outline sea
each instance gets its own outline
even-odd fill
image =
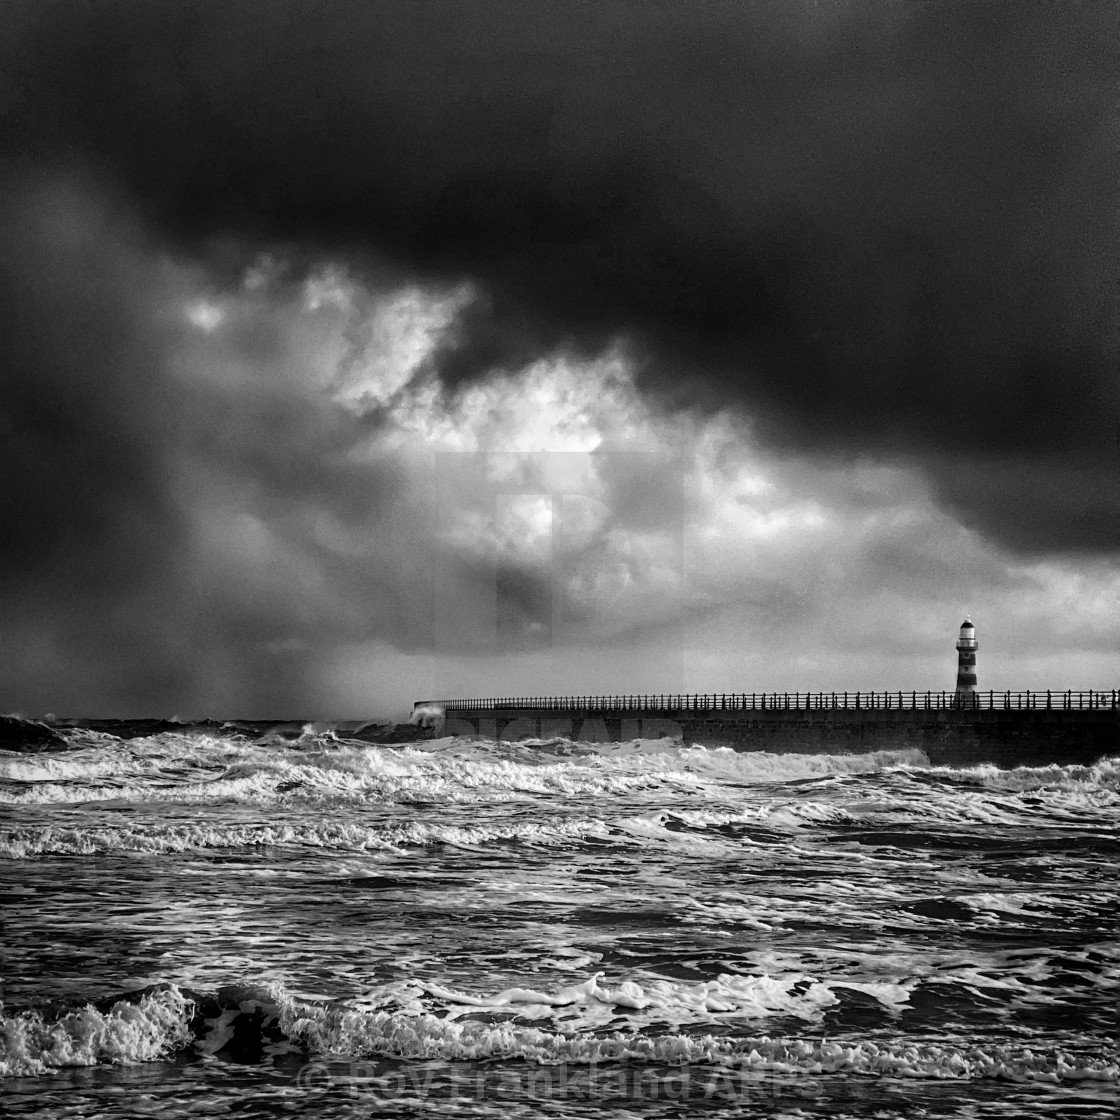
[[[663,740],[599,743],[444,738],[372,745],[324,723],[278,729],[169,724],[156,729],[69,727],[49,746],[9,742],[0,755],[0,885],[3,931],[0,1111],[5,1117],[354,1116],[501,1117],[1115,1117],[1118,1073],[1120,758],[1088,766],[933,768],[917,749],[834,755],[746,753]]]

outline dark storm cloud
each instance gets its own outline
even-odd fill
[[[485,295],[441,357],[441,375],[452,384],[561,346],[592,350],[621,332],[645,358],[645,384],[680,406],[743,402],[772,443],[831,454],[909,455],[924,463],[943,499],[983,532],[1024,551],[1120,548],[1115,201],[1120,18],[1114,5],[629,3],[275,2],[265,4],[33,3],[9,19],[4,134],[7,150],[35,160],[87,159],[119,175],[170,233],[199,248],[214,234],[283,239],[319,251],[388,255],[420,277],[475,277]]]
[[[612,515],[560,558],[488,535],[496,501],[461,462],[433,482],[408,454],[436,425],[400,428],[388,395],[364,413],[331,394],[364,377],[379,306],[414,280],[442,292],[477,292],[431,358],[444,386],[465,391],[457,406],[435,395],[444,425],[470,427],[470,389],[516,398],[527,378],[479,380],[553,354],[594,355],[620,338],[641,366],[641,387],[666,410],[740,405],[762,438],[821,475],[810,492],[842,518],[836,614],[902,569],[908,592],[954,598],[959,555],[916,533],[878,553],[856,538],[861,499],[834,465],[865,457],[922,465],[935,497],[966,525],[1021,552],[1113,553],[1120,545],[1115,216],[1118,15],[1107,6],[571,3],[59,3],[9,3],[0,28],[0,525],[0,704],[120,714],[339,715],[329,668],[353,646],[356,705],[366,703],[366,646],[471,659],[501,648],[527,654],[592,636],[616,648],[658,634],[678,615],[680,556],[643,553],[641,534],[675,534],[684,503],[675,458],[634,469],[605,442],[596,461]],[[704,622],[742,610],[754,625],[809,624],[822,606],[811,563],[797,574],[798,535],[785,530],[761,562],[757,541],[717,581]],[[348,324],[327,326],[305,307],[301,272],[328,262],[367,294]],[[291,263],[291,273],[262,267],[246,270],[262,248]]]
[[[392,462],[354,462],[344,453],[363,440],[366,425],[345,410],[324,408],[298,377],[300,355],[285,332],[296,287],[287,283],[231,328],[208,351],[182,314],[201,276],[167,259],[106,185],[74,173],[46,175],[11,167],[0,189],[0,306],[3,310],[3,376],[0,387],[0,705],[91,714],[316,713],[322,703],[312,671],[321,644],[380,632],[407,647],[430,639],[431,625],[414,608],[430,593],[421,564],[406,583],[387,549],[368,548],[372,572],[357,569],[317,542],[309,509],[358,536],[378,523],[399,496],[400,473]],[[397,540],[421,549],[408,535],[425,531],[411,511],[398,508]],[[266,543],[254,553],[240,538],[257,530]]]
[[[159,386],[161,342],[147,294],[154,271],[120,244],[107,253],[103,230],[113,225],[115,216],[109,208],[79,217],[66,190],[41,193],[27,180],[13,180],[0,187],[0,232],[6,250],[0,258],[0,304],[4,309],[4,386],[0,454],[5,484],[0,491],[0,516],[7,531],[0,578],[19,578],[40,565],[44,555],[65,557],[68,545],[81,538],[91,549],[108,550],[130,538],[135,567],[142,569],[152,557],[151,533],[175,535],[175,517],[167,504],[159,462],[159,432],[147,424]],[[115,574],[102,564],[67,571],[67,581],[97,593],[97,581]]]
[[[158,267],[130,250],[112,206],[80,210],[72,191],[46,188],[32,177],[12,176],[0,186],[0,231],[6,251],[0,256],[0,305],[3,309],[3,383],[0,392],[0,506],[0,593],[5,619],[0,655],[5,683],[21,695],[21,674],[35,680],[68,673],[54,641],[67,646],[76,661],[117,659],[137,691],[157,690],[175,675],[173,653],[154,664],[133,639],[139,618],[151,607],[152,589],[160,584],[184,541],[184,528],[167,489],[160,430],[153,420],[163,390],[162,339],[151,291],[159,284]]]

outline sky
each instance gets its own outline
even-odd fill
[[[32,715],[400,719],[417,699],[507,695],[952,688],[957,630],[967,612],[976,624],[981,689],[1115,688],[1120,673],[1120,11],[1113,3],[707,2],[516,0],[188,2],[10,0],[0,34],[0,709]]]

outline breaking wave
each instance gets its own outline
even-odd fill
[[[694,1064],[816,1074],[838,1072],[897,1077],[1116,1082],[1120,1072],[1114,1053],[1038,1051],[1022,1046],[997,1044],[964,1048],[923,1038],[851,1041],[730,1033],[687,1033],[637,1029],[588,1033],[544,1028],[529,1022],[539,1010],[569,1007],[644,1010],[673,1003],[707,1017],[764,1019],[780,1011],[812,1018],[811,1008],[837,1001],[828,984],[799,985],[755,977],[723,977],[706,985],[663,985],[656,991],[628,982],[606,989],[597,976],[552,994],[515,988],[488,996],[474,996],[429,985],[425,988],[390,987],[359,1002],[297,999],[280,984],[228,986],[215,993],[198,993],[167,983],[105,1001],[48,1013],[37,1009],[3,1013],[0,1040],[0,1076],[13,1077],[45,1074],[72,1067],[152,1061],[187,1049],[218,1055],[233,1041],[294,1046],[306,1054],[346,1058],[389,1057],[408,1060],[466,1061],[516,1059],[542,1064],[608,1062]]]

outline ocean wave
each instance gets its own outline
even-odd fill
[[[598,846],[659,843],[684,848],[725,844],[725,836],[683,832],[666,826],[681,820],[693,820],[700,831],[709,822],[754,821],[780,815],[762,809],[748,813],[724,815],[688,811],[550,820],[523,820],[489,824],[410,822],[397,824],[313,823],[196,824],[135,822],[127,825],[74,827],[55,825],[0,829],[0,858],[25,859],[54,855],[84,855],[115,852],[178,853],[192,850],[270,846],[309,847],[347,852],[396,851],[439,844],[468,849],[507,842],[530,847],[568,846],[593,839]],[[797,813],[790,813],[790,823],[797,823]]]
[[[597,846],[666,846],[715,854],[722,847],[730,857],[750,839],[726,831],[739,825],[791,832],[803,827],[851,820],[844,808],[813,800],[768,802],[731,811],[678,808],[654,810],[648,813],[521,817],[498,822],[413,820],[372,824],[333,822],[208,823],[135,820],[127,823],[75,825],[52,824],[0,829],[0,858],[27,859],[53,855],[85,855],[116,852],[179,853],[194,850],[264,846],[308,847],[346,852],[399,851],[438,844],[468,848],[507,843],[544,847],[568,846],[593,840]],[[103,793],[119,799],[121,790],[106,788]],[[598,802],[602,810],[610,809],[609,799]]]
[[[567,742],[534,748],[519,744],[482,744],[461,739],[418,745],[372,747],[335,739],[326,747],[319,732],[302,742],[264,745],[219,736],[164,733],[150,738],[89,745],[68,755],[50,756],[0,755],[0,775],[10,786],[0,790],[0,804],[57,804],[113,799],[209,803],[229,801],[263,804],[292,801],[465,803],[524,799],[541,796],[611,798],[658,788],[702,790],[713,782],[765,783],[873,771],[887,766],[913,764],[915,752],[880,752],[864,756],[778,756],[641,741],[601,749]]]
[[[29,755],[0,753],[0,779],[27,784],[77,782],[90,779],[107,778],[117,779],[157,775],[161,773],[160,759],[145,757],[129,750],[117,740],[110,751],[101,743],[95,748],[76,749],[69,753],[53,755],[45,754]]]
[[[58,755],[0,752],[0,805],[25,806],[115,802],[181,805],[243,805],[275,809],[422,805],[467,806],[485,804],[583,801],[588,807],[645,801],[658,808],[647,818],[651,839],[682,824],[700,834],[738,823],[782,830],[853,823],[927,822],[940,828],[975,824],[1066,828],[1101,823],[1120,806],[1120,762],[1001,771],[994,767],[930,768],[919,750],[880,751],[862,755],[784,755],[682,745],[666,740],[639,740],[618,744],[583,744],[560,740],[531,744],[499,744],[452,738],[398,746],[360,744],[308,727],[295,740],[268,745],[222,734],[169,732],[125,742],[112,738]],[[659,811],[663,796],[680,804],[672,823]],[[636,817],[620,826],[633,831],[643,826]],[[711,804],[710,811],[693,810],[695,803]]]
[[[164,735],[153,743],[131,742],[129,752],[116,751],[71,762],[61,758],[44,765],[11,759],[0,776],[32,783],[28,788],[0,790],[0,804],[66,803],[112,799],[211,803],[228,800],[267,805],[285,801],[440,802],[446,804],[525,799],[536,796],[571,796],[612,797],[671,784],[695,785],[698,779],[676,768],[589,763],[586,759],[515,760],[486,754],[476,749],[442,752],[404,747],[339,746],[328,751],[249,745],[221,739],[170,743]]]
[[[232,986],[204,995],[166,983],[110,1001],[62,1010],[53,1018],[40,1010],[3,1013],[0,1035],[0,1076],[36,1076],[71,1067],[155,1061],[189,1048],[218,1057],[233,1040],[250,1035],[252,1043],[279,1040],[310,1055],[356,1059],[375,1057],[430,1061],[520,1060],[546,1065],[620,1062],[705,1065],[810,1074],[841,1073],[899,1077],[1116,1082],[1120,1072],[1114,1053],[1041,1051],[1014,1044],[933,1042],[902,1036],[886,1040],[797,1038],[729,1033],[684,1034],[636,1029],[593,1033],[540,1027],[519,1017],[495,1018],[511,1011],[565,1008],[593,1003],[643,1012],[659,995],[632,983],[603,988],[597,977],[552,994],[513,988],[492,996],[475,996],[434,986],[410,991],[397,984],[359,1001],[310,1000],[294,996],[280,984]],[[710,1011],[736,1022],[752,978],[735,978],[737,989],[720,980],[717,986],[692,986]],[[788,992],[754,979],[754,998],[786,998]],[[423,1005],[433,999],[442,1005],[439,1015]]]
[[[981,785],[987,788],[1018,792],[1032,792],[1038,790],[1053,790],[1076,791],[1087,787],[1120,791],[1120,758],[1108,756],[1089,766],[1052,764],[1038,767],[1021,766],[1010,769],[1003,769],[987,764],[963,768],[936,767],[934,773],[950,775],[963,782]]]
[[[397,850],[397,846],[378,830],[358,825],[333,823],[303,825],[269,824],[232,825],[202,824],[138,825],[128,827],[69,827],[51,826],[0,831],[0,856],[12,859],[27,859],[47,855],[86,855],[111,852],[172,853],[205,849],[273,845],[339,849],[344,851]]]
[[[740,751],[727,747],[710,748],[697,744],[679,748],[680,759],[685,765],[705,772],[752,782],[783,782],[835,776],[863,774],[900,767],[929,767],[929,759],[921,749],[904,748],[856,753],[772,753],[764,750]]]
[[[191,1024],[195,1003],[175,985],[165,985],[156,990],[138,994],[136,999],[119,999],[103,1010],[91,1004],[69,1010],[52,1019],[40,1011],[26,1011],[13,1015],[5,1014],[0,1003],[0,1078],[37,1075],[71,1067],[156,1061],[194,1043]]]

